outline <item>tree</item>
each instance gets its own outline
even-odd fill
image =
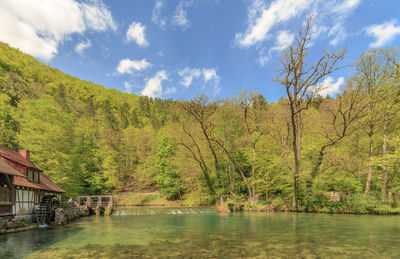
[[[301,156],[302,134],[301,130],[302,120],[302,111],[308,109],[314,98],[321,88],[320,82],[328,75],[337,70],[336,63],[344,58],[345,50],[341,50],[331,53],[327,51],[311,66],[307,66],[306,58],[308,54],[308,45],[311,41],[313,32],[311,26],[313,17],[309,16],[305,24],[304,28],[300,30],[296,38],[295,45],[288,48],[281,60],[281,70],[279,75],[275,80],[285,87],[289,104],[292,135],[292,146],[294,158],[293,185],[293,207],[298,209],[298,189],[300,168]]]
[[[194,98],[188,102],[182,102],[180,105],[181,109],[189,116],[189,121],[193,122],[199,126],[201,134],[206,142],[209,150],[212,154],[213,159],[214,163],[214,167],[215,171],[219,170],[218,159],[216,151],[211,139],[211,133],[213,126],[211,122],[211,116],[217,111],[218,107],[216,102],[209,102],[209,96],[201,95]],[[215,193],[213,184],[210,175],[210,171],[204,159],[200,146],[198,142],[194,136],[187,128],[183,123],[182,128],[184,132],[189,138],[189,142],[182,141],[181,143],[192,155],[193,159],[197,161],[204,175],[208,188],[212,197]]]
[[[159,170],[159,174],[157,177],[157,183],[160,188],[161,193],[165,194],[168,199],[173,200],[181,198],[182,186],[180,181],[180,177],[177,172],[176,168],[173,163],[173,158],[176,154],[176,144],[174,139],[167,137],[163,137],[159,143],[158,152],[158,158],[156,162]]]
[[[349,84],[342,94],[338,94],[336,100],[330,99],[324,100],[321,105],[321,116],[327,118],[324,130],[322,133],[326,140],[320,147],[316,164],[311,174],[311,181],[316,177],[318,173],[327,149],[336,145],[346,137],[351,135],[360,128],[359,120],[366,115],[365,111],[367,107],[367,103],[359,85],[353,86],[350,82]]]
[[[364,93],[367,101],[367,109],[368,115],[365,119],[364,127],[368,137],[369,146],[368,157],[369,157],[367,178],[365,184],[365,194],[369,194],[373,173],[374,163],[373,165],[375,137],[381,120],[380,116],[376,116],[384,94],[385,96],[384,86],[387,79],[385,64],[385,57],[383,52],[376,49],[372,49],[361,56],[355,65],[356,71],[355,80]]]
[[[256,167],[257,149],[257,145],[259,141],[263,134],[262,126],[262,122],[263,112],[266,108],[266,102],[264,97],[260,94],[255,92],[250,92],[248,95],[244,89],[243,92],[239,94],[239,104],[242,110],[242,118],[243,124],[251,150],[251,194],[249,194],[252,204],[256,201],[257,197],[256,197],[255,174]]]

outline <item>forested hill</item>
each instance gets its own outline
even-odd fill
[[[149,178],[152,178],[155,159],[152,155],[157,133],[168,119],[168,109],[174,102],[148,98],[121,92],[115,89],[109,89],[100,85],[78,79],[37,61],[36,59],[0,42],[0,145],[16,150],[22,148],[31,150],[31,159],[71,195],[104,191],[117,187],[117,178],[126,182],[128,187],[132,187],[130,173],[134,171],[149,171]],[[144,184],[152,184],[152,180],[142,177]],[[131,152],[132,156],[128,157],[126,152]],[[129,171],[129,175],[122,174]]]
[[[318,64],[310,65],[305,62],[308,51],[302,47],[309,39],[305,33],[302,40],[284,55],[282,70],[277,80],[288,95],[275,103],[268,103],[261,94],[244,90],[236,96],[214,102],[205,96],[199,96],[189,101],[176,101],[155,99],[124,93],[72,77],[43,64],[13,48],[0,43],[0,144],[15,150],[22,148],[31,150],[31,159],[70,195],[127,190],[158,189],[167,199],[178,200],[189,205],[209,204],[221,199],[231,203],[254,207],[312,211],[370,213],[400,213],[400,138],[398,134],[400,127],[400,51],[395,47],[388,49],[372,49],[361,55],[353,66],[353,73],[335,99],[319,95],[321,81],[335,69],[337,64],[344,56],[344,51],[324,52]]]

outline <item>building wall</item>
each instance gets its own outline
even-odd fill
[[[16,188],[16,198],[15,205],[13,205],[13,213],[16,218],[21,218],[28,221],[35,221],[34,214],[33,215],[34,210],[38,208],[41,198],[45,195],[56,195],[60,201],[61,197],[61,194],[54,193],[41,191],[37,190],[29,190],[20,188]]]
[[[15,217],[22,218],[23,218],[27,220],[32,220],[32,215],[35,205],[35,191],[31,190],[25,190],[18,188],[17,190],[16,188],[15,204],[13,207],[13,214],[17,216]]]

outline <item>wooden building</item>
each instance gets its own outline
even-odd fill
[[[14,217],[23,218],[27,220],[31,220],[34,209],[39,205],[42,198],[46,195],[55,195],[60,198],[61,194],[66,192],[53,182],[38,168],[30,161],[30,153],[26,150],[21,150],[18,152],[13,151],[3,147],[0,147],[0,216],[5,217]]]

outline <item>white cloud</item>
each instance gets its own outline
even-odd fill
[[[265,66],[268,62],[273,52],[282,51],[286,49],[291,46],[295,38],[294,34],[289,32],[289,31],[284,30],[279,32],[276,39],[276,43],[273,47],[269,49],[269,50],[267,54],[265,48],[260,49],[259,52],[259,56],[257,60],[258,62],[261,66]]]
[[[298,15],[308,8],[313,1],[307,0],[274,0],[267,9],[263,1],[259,0],[254,0],[248,11],[248,27],[245,33],[237,33],[235,36],[236,42],[242,47],[246,47],[251,46],[266,39],[269,35],[270,30],[276,25],[282,22],[285,22]]]
[[[162,28],[166,26],[167,22],[165,15],[164,17],[162,13],[166,8],[166,3],[162,0],[158,0],[155,4],[155,5],[152,12],[152,16],[151,18],[152,22],[156,24]]]
[[[277,52],[285,49],[285,42],[290,42],[292,34],[282,34],[282,30],[277,32],[278,27],[284,28],[291,22],[305,19],[304,16],[308,13],[314,16],[312,27],[313,32],[312,39],[307,46],[312,46],[318,38],[328,39],[330,44],[335,46],[343,42],[348,36],[347,30],[348,24],[347,19],[362,2],[362,0],[331,0],[327,1],[321,0],[249,0],[250,4],[247,11],[247,29],[243,32],[239,32],[235,34],[235,44],[245,48],[254,46],[258,52],[257,62],[262,66],[266,65],[271,58],[273,52]],[[280,36],[282,42],[273,45],[266,41],[274,38],[278,41]],[[284,36],[290,36],[285,39]]]
[[[317,89],[319,95],[325,97],[329,95],[333,95],[338,93],[340,89],[340,87],[344,85],[345,81],[344,77],[339,77],[334,83],[334,78],[333,78],[329,76],[324,79],[324,80],[319,86]]]
[[[217,84],[218,84],[220,79],[218,75],[217,74],[216,69],[212,68],[210,69],[204,69],[202,70],[203,74],[204,80],[206,83],[212,80]]]
[[[22,0],[17,1],[13,0],[2,0],[0,3],[0,40],[9,44],[10,46],[18,48],[22,51],[44,60],[50,60],[58,53],[58,46],[72,34],[76,33],[82,34],[89,29],[97,31],[104,31],[108,29],[115,29],[116,27],[109,10],[101,1],[91,1],[80,3],[74,0],[44,0],[40,1]],[[96,14],[102,14],[100,17]]]
[[[180,82],[182,86],[189,87],[192,83],[193,79],[197,79],[201,77],[205,83],[208,83],[209,81],[213,81],[218,84],[220,79],[220,78],[217,74],[216,69],[212,68],[205,68],[201,69],[197,68],[193,68],[185,67],[185,68],[179,71],[178,72],[178,73],[182,78],[181,82]]]
[[[358,7],[362,0],[344,0],[340,3],[336,3],[333,7],[328,4],[323,8],[330,10],[332,10],[332,15],[333,25],[329,31],[328,34],[329,37],[334,37],[330,41],[330,45],[335,46],[344,41],[347,37],[346,25],[346,21],[348,17],[354,9]]]
[[[83,41],[79,43],[75,46],[75,50],[78,54],[82,55],[84,51],[85,50],[91,47],[92,45],[91,41],[89,40],[85,40],[87,41]]]
[[[116,31],[117,27],[112,17],[111,13],[102,1],[98,0],[91,0],[82,4],[82,8],[87,26],[97,31],[105,31],[109,29]]]
[[[135,41],[139,46],[144,47],[148,46],[149,44],[147,40],[146,39],[145,31],[146,27],[139,22],[133,22],[129,27],[126,33],[126,41],[128,42]]]
[[[400,26],[396,26],[397,22],[396,20],[392,20],[381,24],[376,24],[369,26],[365,29],[367,35],[372,36],[370,37],[376,38],[374,42],[370,44],[370,47],[376,48],[381,47],[389,43],[395,39],[399,34],[400,36]]]
[[[219,90],[215,92],[219,92],[220,90],[219,86],[220,78],[217,74],[217,70],[214,68],[205,68],[201,69],[197,68],[193,68],[185,67],[185,68],[179,71],[178,70],[178,75],[182,77],[180,84],[186,87],[189,87],[195,79],[202,79],[204,83],[205,84],[209,83],[213,83],[214,90],[219,88]]]
[[[182,78],[181,82],[180,82],[182,86],[188,87],[191,85],[194,78],[199,78],[201,74],[201,70],[196,68],[190,69],[192,68],[186,67],[185,68],[179,71],[178,73]]]
[[[289,47],[293,42],[295,38],[294,34],[289,32],[290,31],[280,31],[277,37],[277,43],[275,47],[273,47],[277,50],[282,51]]]
[[[356,8],[361,2],[361,0],[344,0],[344,1],[336,5],[332,10],[337,13],[344,13],[349,12]]]
[[[131,74],[135,71],[140,71],[148,68],[152,66],[153,65],[146,60],[147,59],[137,60],[131,60],[128,58],[124,59],[122,59],[119,63],[117,68],[117,72],[120,74]]]
[[[190,27],[190,22],[187,18],[187,8],[189,8],[193,3],[193,1],[181,1],[178,5],[175,12],[173,17],[172,18],[172,23],[182,28],[183,32],[184,31]]]
[[[162,93],[163,93],[163,89],[162,85],[163,81],[168,80],[168,78],[167,74],[165,70],[162,70],[157,72],[154,76],[154,77],[148,79],[144,88],[141,92],[141,94],[150,97],[154,98],[157,97],[161,97]]]

